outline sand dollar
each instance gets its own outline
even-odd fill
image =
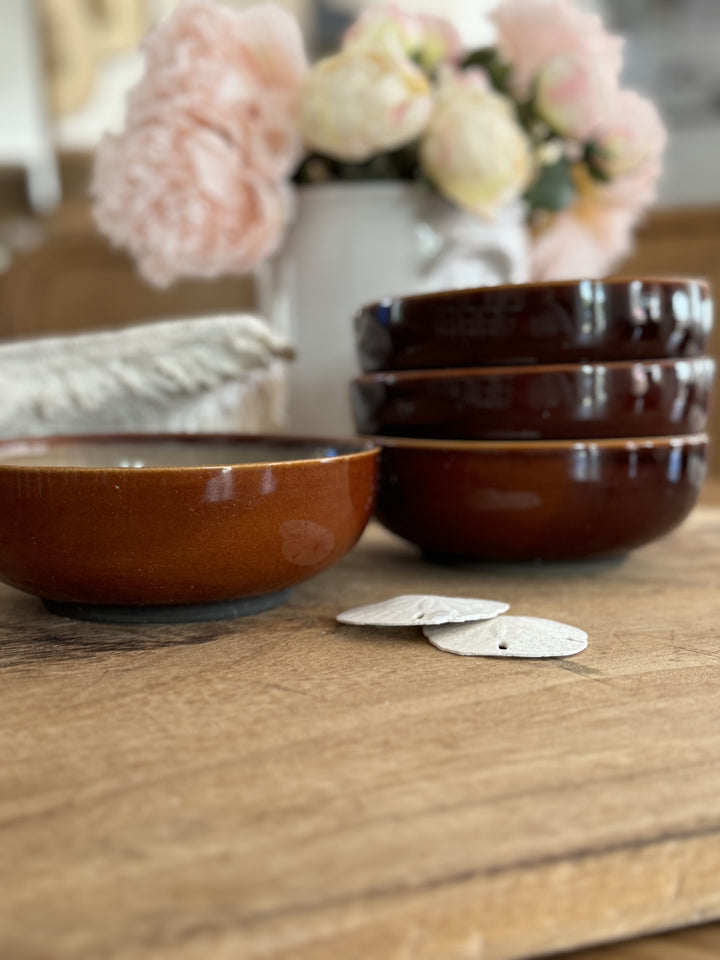
[[[482,620],[495,617],[509,609],[509,604],[499,601],[477,598],[467,598],[417,594],[398,596],[381,602],[357,607],[345,611],[336,616],[339,622],[348,624],[378,626],[420,626]]]
[[[579,628],[552,620],[523,616],[501,616],[496,619],[469,623],[453,623],[440,626],[425,626],[423,632],[433,645],[446,652],[469,656],[517,657],[533,658],[570,656],[587,648],[587,634]]]

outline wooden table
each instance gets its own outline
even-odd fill
[[[371,525],[358,548],[334,569],[297,589],[288,605],[249,620],[175,627],[112,627],[62,620],[45,613],[34,598],[0,587],[0,956],[5,960],[132,958],[159,960],[484,960],[534,956],[720,918],[720,507],[704,506],[674,535],[621,561],[552,567],[429,566],[407,545]],[[406,591],[505,598],[516,613],[552,617],[583,626],[590,634],[589,650],[568,660],[516,661],[461,658],[439,652],[411,629],[377,632],[337,625],[333,618],[342,608]],[[587,958],[693,958],[720,956],[720,931],[711,927],[659,940],[660,952],[641,953],[643,944],[590,952]]]

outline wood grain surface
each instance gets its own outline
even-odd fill
[[[716,960],[720,955],[720,924],[708,924],[693,928],[688,928],[661,935],[641,938],[636,940],[564,954],[564,960]]]
[[[621,561],[555,566],[430,566],[407,546],[374,525],[344,562],[296,590],[288,605],[245,621],[166,627],[116,627],[52,618],[32,597],[0,588],[0,957],[9,960],[149,958],[160,960],[485,960],[538,956],[720,917],[720,508],[704,505],[672,536]],[[334,615],[347,606],[416,591],[507,599],[513,612],[565,620],[589,631],[588,651],[569,660],[519,661],[461,658],[439,652],[411,628],[377,631],[335,624]],[[687,958],[663,940],[670,953],[618,952],[616,958]]]

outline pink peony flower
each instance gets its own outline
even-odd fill
[[[162,287],[185,275],[212,277],[225,273],[249,272],[277,249],[283,236],[289,210],[285,188],[264,178],[246,163],[242,152],[216,132],[202,125],[175,118],[171,123],[135,127],[116,137],[106,137],[97,151],[91,190],[94,200],[94,215],[98,225],[114,244],[126,248],[135,258],[141,273],[152,283]]]
[[[210,0],[189,0],[151,32],[145,43],[146,71],[129,97],[126,132],[119,137],[106,137],[97,151],[92,186],[95,220],[112,242],[129,250],[146,278],[161,287],[185,275],[209,277],[251,271],[279,246],[288,218],[288,190],[283,181],[299,159],[301,147],[298,124],[301,91],[307,67],[299,28],[292,16],[270,3],[238,13]]]
[[[607,82],[617,84],[622,64],[622,39],[607,32],[598,16],[582,11],[570,0],[507,0],[491,15],[498,30],[498,48],[513,68],[513,82],[515,91],[521,98],[528,95],[535,79],[545,65],[557,57],[572,55],[591,61],[607,78]]]
[[[632,240],[632,233],[637,217],[636,212],[619,206],[597,204],[590,208],[573,207],[554,216],[550,224],[534,238],[531,248],[531,276],[533,280],[544,281],[600,277],[608,274],[615,262],[630,251]]]
[[[641,181],[645,184],[655,183],[660,176],[661,160],[667,141],[667,132],[655,105],[634,91],[621,89],[616,94],[605,118],[604,127],[595,141],[598,152],[598,164],[605,175],[616,182],[620,192],[624,192],[630,177],[634,179],[633,189],[637,197],[637,188]],[[651,202],[653,196],[649,200],[641,199],[641,203]]]
[[[554,131],[562,136],[583,140],[587,139],[597,132],[606,118],[610,104],[616,92],[616,79],[598,66],[597,62],[578,53],[567,53],[553,58],[542,67],[536,79],[535,105],[538,113],[551,127]]]
[[[580,10],[571,0],[506,0],[492,15],[498,30],[498,48],[512,68],[513,91],[519,99],[534,95],[536,110],[556,132],[579,143],[590,140],[595,148],[593,163],[611,182],[601,184],[578,162],[574,172],[578,194],[570,209],[548,216],[532,240],[532,277],[542,280],[604,275],[630,249],[633,229],[645,208],[655,199],[665,141],[664,126],[653,106],[639,95],[619,88],[623,40],[606,31],[599,17]],[[568,156],[581,157],[580,147]]]
[[[641,160],[625,174],[607,184],[598,183],[581,167],[576,168],[575,177],[578,194],[576,201],[569,209],[551,217],[534,238],[531,251],[531,276],[537,280],[572,279],[582,277],[592,278],[607,275],[616,263],[631,250],[633,231],[644,210],[655,200],[661,169],[661,157],[665,142],[665,131],[653,107],[648,113],[640,105],[641,97],[626,91],[619,99],[619,103],[645,114],[648,124],[647,150]]]
[[[133,127],[148,123],[163,123],[174,114],[180,114],[213,128],[248,151],[248,163],[270,178],[285,176],[294,168],[300,156],[301,144],[297,129],[300,95],[307,67],[301,34],[294,17],[271,3],[237,12],[209,0],[189,0],[178,11],[151,31],[144,44],[146,72],[128,98],[127,125]]]
[[[253,78],[261,87],[284,90],[293,95],[297,94],[308,67],[298,23],[289,13],[273,3],[267,3],[236,11],[211,0],[186,0],[175,13],[157,25],[147,36],[143,45],[149,69],[160,69],[174,64],[191,73],[201,61],[211,60],[222,65],[222,72],[239,70],[243,75]]]
[[[302,151],[302,142],[299,133],[296,105],[290,106],[285,98],[268,91],[264,94],[232,85],[232,77],[226,77],[211,63],[205,63],[192,74],[175,71],[160,72],[147,75],[130,94],[128,103],[127,128],[134,129],[149,125],[162,125],[181,117],[215,131],[244,152],[247,164],[272,181],[287,176],[296,166]]]

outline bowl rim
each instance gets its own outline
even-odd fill
[[[706,368],[710,371],[715,371],[716,359],[710,356],[704,355],[695,357],[664,357],[656,359],[640,359],[584,362],[584,361],[543,364],[530,363],[526,364],[434,368],[386,370],[362,373],[351,381],[358,384],[377,382],[386,382],[390,385],[396,381],[409,382],[427,379],[450,379],[478,377],[524,376],[584,372],[595,372],[601,368],[619,371],[631,370],[635,368],[661,367],[665,369],[672,369],[681,364],[689,364]]]
[[[293,447],[308,445],[349,448],[346,452],[326,456],[304,457],[288,460],[260,460],[249,463],[222,462],[185,465],[157,465],[130,468],[119,465],[95,466],[64,464],[9,463],[0,459],[0,472],[67,473],[99,474],[117,473],[123,476],[147,476],[151,474],[192,474],[229,469],[242,472],[266,468],[270,466],[287,469],[297,465],[317,464],[377,457],[381,448],[372,439],[358,435],[353,437],[319,437],[278,434],[209,433],[139,433],[135,431],[126,433],[68,434],[0,439],[0,457],[7,447],[17,446],[22,450],[43,449],[64,444],[86,445],[97,448],[104,443],[155,443],[172,442],[199,444],[205,442],[259,445],[263,444]]]
[[[690,446],[703,446],[709,443],[709,435],[704,432],[686,435],[619,438],[615,437],[590,439],[536,440],[450,440],[383,436],[379,435],[361,435],[371,437],[382,448],[416,449],[443,452],[453,451],[482,453],[496,451],[520,452],[526,450],[556,450],[560,452],[591,448],[623,450],[629,452],[643,448],[650,449],[665,447],[669,449]]]
[[[471,295],[484,296],[499,292],[519,290],[537,290],[578,288],[584,284],[628,287],[633,283],[669,285],[696,285],[704,290],[707,296],[711,296],[711,284],[709,278],[698,276],[687,276],[642,274],[635,276],[611,276],[600,278],[584,277],[562,280],[534,281],[452,289],[404,295],[391,295],[367,302],[359,307],[356,314],[358,316],[397,304],[431,302],[457,297]]]

